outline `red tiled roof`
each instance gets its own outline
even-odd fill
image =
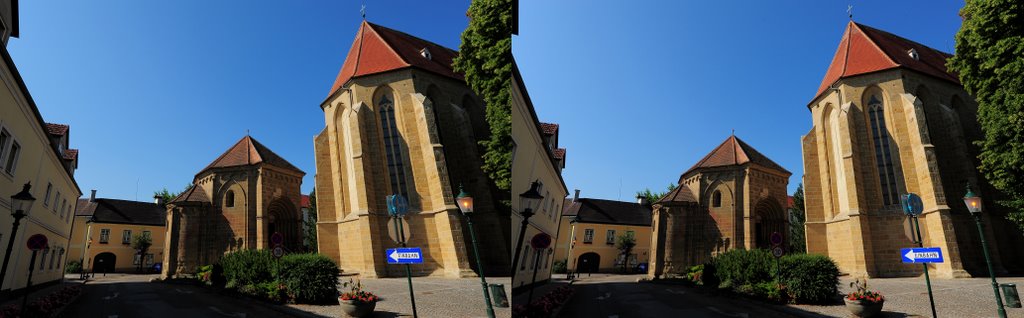
[[[545,123],[540,123],[542,132],[547,135],[553,135],[557,132],[559,128],[559,124]]]
[[[48,123],[46,123],[46,128],[49,134],[57,136],[61,136],[66,135],[69,129],[68,125]]]
[[[787,198],[786,209],[793,208],[794,206],[794,200],[795,200],[793,196],[788,196]]]
[[[351,79],[362,76],[410,67],[414,67],[459,80],[464,80],[463,75],[454,71],[452,65],[453,59],[457,56],[457,52],[442,46],[405,33],[363,21],[342,67],[329,93],[332,94]],[[430,53],[431,59],[424,58],[420,53],[424,48]]]
[[[307,195],[301,195],[300,209],[301,208],[309,208],[310,206],[310,197]]]
[[[674,189],[658,200],[655,204],[678,203],[697,203],[696,199],[687,186],[679,185]]]
[[[68,160],[75,160],[78,158],[79,150],[77,149],[66,149],[63,154],[63,159]]]
[[[695,170],[701,168],[706,168],[737,165],[741,165],[751,162],[762,166],[789,174],[789,172],[735,136],[732,135],[712,151],[683,174],[686,175]]]
[[[554,156],[555,158],[560,160],[565,159],[566,151],[566,149],[564,148],[559,148],[554,150]]]
[[[884,31],[876,29],[852,21],[848,24],[834,57],[823,79],[815,97],[820,96],[830,86],[842,78],[895,68],[904,67],[932,76],[959,84],[959,80],[957,76],[946,69],[945,62],[951,55]],[[916,50],[919,58],[915,60],[907,53],[912,49]]]
[[[211,202],[207,196],[204,190],[197,186],[193,185],[192,187],[178,195],[176,198],[172,199],[169,203],[186,202],[200,202],[209,203]]]
[[[238,166],[253,165],[263,163],[281,168],[305,174],[300,170],[267,148],[250,136],[245,136],[233,146],[203,169],[199,173],[214,168],[231,167]]]

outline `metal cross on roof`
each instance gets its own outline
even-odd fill
[[[852,20],[852,16],[853,16],[852,12],[853,8],[853,5],[848,5],[848,7],[847,11],[850,19]]]
[[[365,5],[361,5],[361,7],[360,12],[363,19],[365,20],[366,14],[366,7]]]

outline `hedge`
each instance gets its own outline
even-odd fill
[[[338,266],[330,258],[317,254],[288,254],[279,259],[275,259],[268,250],[242,250],[226,254],[220,259],[220,266],[204,266],[204,277],[216,285],[234,289],[243,294],[276,302],[288,301],[319,304],[331,302],[338,296],[337,283]],[[216,272],[223,267],[223,275],[227,282],[218,284]]]
[[[745,250],[735,249],[719,255],[702,268],[692,267],[688,276],[698,275],[705,286],[715,286],[732,289],[737,292],[759,298],[775,301],[789,300],[801,303],[819,303],[827,301],[838,295],[839,271],[833,260],[826,256],[820,255],[798,254],[786,255],[777,260],[766,250]],[[719,285],[717,280],[721,280]]]
[[[275,261],[269,250],[263,249],[260,250],[248,249],[227,253],[220,259],[220,263],[223,268],[224,275],[227,281],[233,281],[235,285],[240,286],[257,284],[257,283],[273,281],[273,268]]]
[[[716,256],[711,262],[716,269],[717,278],[723,282],[733,286],[752,285],[763,282],[768,282],[773,281],[776,265],[776,261],[769,251],[761,249],[750,250],[734,249]]]
[[[277,276],[281,284],[287,288],[289,296],[298,303],[323,303],[331,301],[338,296],[337,283],[338,266],[330,259],[322,255],[309,253],[311,254],[292,254],[286,255],[280,259]]]
[[[805,254],[784,255],[779,261],[780,271],[780,280],[786,288],[790,297],[799,302],[819,303],[829,300],[838,294],[839,272],[838,268],[828,256]]]

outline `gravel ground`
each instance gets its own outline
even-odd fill
[[[463,278],[459,279],[424,277],[413,277],[413,283],[418,317],[428,318],[433,317],[487,317],[482,288],[479,278]],[[381,278],[377,279],[361,279],[364,289],[380,296],[383,300],[377,303],[374,317],[411,317],[412,313],[406,278]],[[344,317],[339,306],[289,305],[289,307],[317,315],[331,317]],[[505,284],[505,293],[511,297],[510,277],[487,277],[488,284]],[[493,307],[497,317],[511,317],[510,308]],[[340,282],[348,281],[348,277],[341,277]]]
[[[995,298],[989,278],[937,279],[933,278],[931,281],[938,317],[997,317]],[[869,288],[880,292],[886,297],[883,309],[884,317],[932,317],[924,276],[915,278],[876,278],[868,280]],[[839,304],[831,306],[789,305],[792,307],[833,317],[852,317],[844,305]],[[1016,283],[1019,293],[1024,293],[1024,277],[1004,277],[996,279],[1000,283]],[[1006,308],[1007,317],[1016,318],[1024,318],[1024,308]],[[851,291],[849,284],[853,279],[849,277],[841,278],[840,290],[844,293]]]

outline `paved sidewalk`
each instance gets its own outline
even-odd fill
[[[995,298],[989,278],[938,279],[934,278],[931,281],[938,317],[997,317]],[[932,317],[924,276],[913,278],[875,278],[868,281],[870,289],[881,292],[886,298],[883,309],[884,317]],[[830,306],[790,305],[790,307],[834,317],[851,317],[844,304],[839,303]],[[1017,283],[1019,293],[1024,291],[1024,277],[1002,277],[997,279],[999,283]],[[1006,308],[1007,316],[1013,318],[1024,318],[1024,308]],[[851,290],[849,283],[853,281],[853,277],[842,277],[839,290],[845,294]]]
[[[413,277],[413,285],[418,316],[423,318],[436,317],[455,317],[460,318],[487,317],[482,287],[479,278],[466,278],[456,279],[432,277]],[[362,279],[363,289],[379,296],[383,299],[376,305],[374,317],[412,317],[412,309],[410,301],[407,280],[403,278]],[[294,304],[289,307],[318,315],[332,317],[345,317],[338,305],[325,306],[319,305],[302,305]],[[511,295],[510,277],[486,277],[488,284],[504,284],[506,295]],[[493,307],[497,317],[511,317],[510,308]],[[347,282],[350,277],[341,277],[338,282]]]

